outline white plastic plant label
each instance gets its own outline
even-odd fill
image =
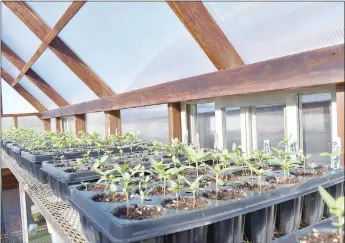
[[[200,150],[200,143],[199,138],[200,140],[199,135],[200,134],[196,134],[195,141],[195,148],[198,150]]]
[[[292,153],[291,155],[291,159],[293,160],[297,160],[298,158],[297,145],[297,141],[295,140],[290,140],[288,144],[288,151]]]
[[[340,153],[336,153],[332,156],[331,157],[331,168],[334,169],[339,169],[340,167],[340,161],[341,143],[341,139],[340,137],[336,137],[338,138],[332,142],[332,152],[338,152]]]
[[[185,135],[183,139],[183,144],[184,146],[188,146],[188,131],[187,129]]]
[[[270,153],[271,152],[270,147],[270,145],[269,140],[264,140],[264,146],[263,151],[266,153]]]

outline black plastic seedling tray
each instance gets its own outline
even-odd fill
[[[332,225],[332,221],[336,220],[333,216],[332,218],[328,218],[322,221],[315,224],[302,229],[296,232],[274,240],[273,239],[272,243],[297,243],[301,241],[299,239],[303,236],[309,235],[310,233],[317,232],[328,232],[337,231],[337,227],[336,227]]]
[[[143,220],[125,220],[117,218],[112,214],[116,208],[126,205],[123,203],[105,203],[92,201],[92,197],[100,192],[84,191],[79,190],[77,185],[70,186],[70,202],[80,213],[83,229],[88,241],[97,243],[112,242],[136,242],[149,239],[153,242],[160,242],[165,239],[168,243],[177,242],[209,243],[208,238],[210,234],[215,235],[228,235],[227,239],[222,238],[223,242],[230,242],[235,236],[229,234],[229,229],[225,227],[215,227],[215,224],[223,223],[227,222],[231,225],[230,219],[246,215],[246,220],[250,220],[248,224],[253,226],[252,232],[261,232],[261,237],[253,237],[255,242],[270,242],[273,235],[275,211],[275,207],[295,199],[301,198],[318,190],[319,184],[325,188],[344,182],[344,177],[343,170],[320,178],[313,178],[303,183],[284,187],[277,190],[259,194],[254,193],[250,196],[238,201],[210,201],[210,205],[208,208],[191,211],[185,211],[173,210],[164,208],[165,214],[159,218]],[[162,206],[162,197],[151,196],[151,200],[144,204],[151,205]],[[236,224],[234,233],[241,234],[242,224]],[[135,204],[139,201],[135,199],[130,204]],[[218,232],[211,232],[211,230],[218,230]]]
[[[93,171],[72,173],[64,171],[72,168],[70,167],[58,167],[52,162],[43,162],[40,169],[46,174],[48,179],[48,183],[52,189],[54,194],[67,202],[68,192],[68,186],[78,184],[82,182],[96,181],[100,178],[99,174]]]

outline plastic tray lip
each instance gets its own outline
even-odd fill
[[[99,227],[102,233],[112,230],[121,231],[125,227],[128,233],[123,232],[115,238],[109,235],[109,239],[113,242],[122,242],[125,238],[131,241],[141,240],[146,239],[199,227],[221,221],[244,214],[248,213],[299,197],[317,191],[317,185],[328,187],[344,181],[344,174],[341,172],[324,177],[311,179],[303,183],[254,196],[245,198],[241,200],[197,210],[193,211],[176,214],[168,218],[165,216],[149,221],[145,220],[132,222],[129,224],[119,224],[118,219],[111,215],[112,219],[103,220],[103,222],[95,222],[96,214],[98,213],[109,216],[109,212],[102,207],[96,205],[87,194],[75,188],[77,186],[70,186],[70,201],[77,209],[81,211],[88,220]],[[140,227],[140,225],[151,223],[149,222],[155,222],[155,227],[150,230],[146,226]],[[85,213],[84,206],[94,209]],[[174,221],[174,224],[169,223]]]
[[[284,243],[299,242],[299,238],[308,234],[314,231],[336,231],[338,227],[333,226],[332,223],[336,218],[337,217],[333,216],[331,217],[323,220],[315,224],[309,226],[305,228],[301,229],[294,233],[286,235],[282,237],[274,239],[271,243]]]

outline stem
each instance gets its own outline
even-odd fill
[[[343,243],[343,238],[344,238],[342,229],[342,225],[338,227],[340,242],[341,243]],[[339,219],[340,221],[340,218]]]
[[[196,205],[196,198],[195,191],[193,191],[193,205],[194,209]]]
[[[164,197],[165,199],[166,193],[165,189],[166,185],[166,179],[164,176],[164,180],[163,184],[164,182],[163,187]]]
[[[218,175],[216,172],[216,201],[218,198]]]
[[[196,162],[196,169],[197,179],[198,177],[198,162]]]

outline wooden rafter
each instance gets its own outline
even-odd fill
[[[25,99],[35,108],[40,112],[43,112],[48,110],[35,98],[19,84],[18,84],[14,87],[13,88]],[[1,76],[10,86],[13,81],[13,79],[2,67],[1,69]]]
[[[24,2],[10,1],[3,2],[44,44],[47,44],[51,51],[67,66],[100,98],[116,95],[115,94],[86,64],[62,41],[57,35],[83,4],[79,2],[73,3],[63,16],[58,22],[56,26],[51,30],[35,12]],[[44,48],[41,46],[37,52],[34,55],[32,59],[38,59],[38,57]],[[24,72],[28,68],[24,67]]]
[[[55,103],[60,107],[66,106],[70,104],[58,93],[45,81],[34,71],[30,68],[25,74],[28,79],[35,85],[44,93]],[[24,65],[25,67],[25,62],[13,51],[3,42],[1,42],[2,50],[3,55],[19,70],[23,68]],[[11,87],[14,87],[13,83],[12,83]]]
[[[222,70],[242,66],[244,64],[241,58],[210,14],[202,2],[167,1],[167,3],[187,29],[203,50],[218,70]]]
[[[314,50],[296,54],[247,65],[232,69],[205,74],[165,83],[116,95],[105,99],[99,99],[52,110],[42,113],[42,117],[47,118],[113,110],[118,110],[137,107],[171,103],[229,96],[290,89],[296,89],[319,86],[340,84],[344,82],[344,44]]]
[[[39,112],[38,112],[34,113],[24,113],[8,114],[2,114],[2,117],[23,117],[38,116],[39,118],[40,114]]]

